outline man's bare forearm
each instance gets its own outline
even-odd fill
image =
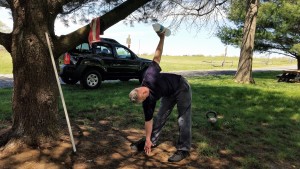
[[[163,48],[165,36],[164,34],[159,34],[160,39],[154,55],[153,61],[157,62],[159,64],[160,62],[163,50]]]
[[[145,124],[146,139],[147,140],[151,140],[151,136],[152,130],[153,120],[151,119],[150,121],[146,121]]]

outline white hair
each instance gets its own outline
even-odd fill
[[[136,89],[134,89],[129,93],[129,97],[130,101],[134,103],[138,103],[138,89],[134,88]]]

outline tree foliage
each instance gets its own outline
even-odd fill
[[[151,23],[160,21],[162,23],[167,22],[172,29],[177,30],[182,24],[186,24],[186,28],[192,28],[199,29],[205,25],[209,22],[215,21],[216,25],[219,16],[222,15],[225,5],[228,0],[200,0],[153,0],[133,12],[127,17],[122,21],[126,24],[133,26],[135,22]],[[105,0],[101,1],[91,0],[85,0],[84,6],[83,3],[74,2],[70,3],[64,7],[64,11],[58,17],[67,27],[70,22],[75,23],[88,23],[92,18],[96,16],[100,16],[104,14],[123,3],[125,0]],[[81,2],[84,0],[78,0]]]
[[[300,41],[300,0],[268,0],[270,1],[265,1],[260,4],[257,20],[257,25],[255,37],[255,50],[261,52],[270,52],[281,53],[292,57],[299,58],[300,54],[298,50],[295,50]],[[217,35],[223,43],[232,45],[237,46],[241,46],[242,30],[245,16],[245,12],[243,12],[243,3],[239,3],[238,1],[234,1],[228,13],[228,18],[235,26],[224,26],[218,31]]]

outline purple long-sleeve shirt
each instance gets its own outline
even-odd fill
[[[143,83],[142,81],[142,86],[149,87],[150,91],[149,95],[143,103],[143,108],[145,117],[145,121],[148,121],[152,119],[156,103],[161,97],[166,97],[170,96],[176,92],[179,87],[179,84],[181,76],[179,75],[168,73],[160,73],[161,71],[159,64],[154,61],[153,61],[149,67],[148,68],[144,76]]]

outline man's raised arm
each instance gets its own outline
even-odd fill
[[[163,50],[164,41],[165,35],[164,33],[162,33],[158,34],[158,35],[160,39],[154,55],[153,61],[154,61],[159,64],[160,64],[160,62]]]

